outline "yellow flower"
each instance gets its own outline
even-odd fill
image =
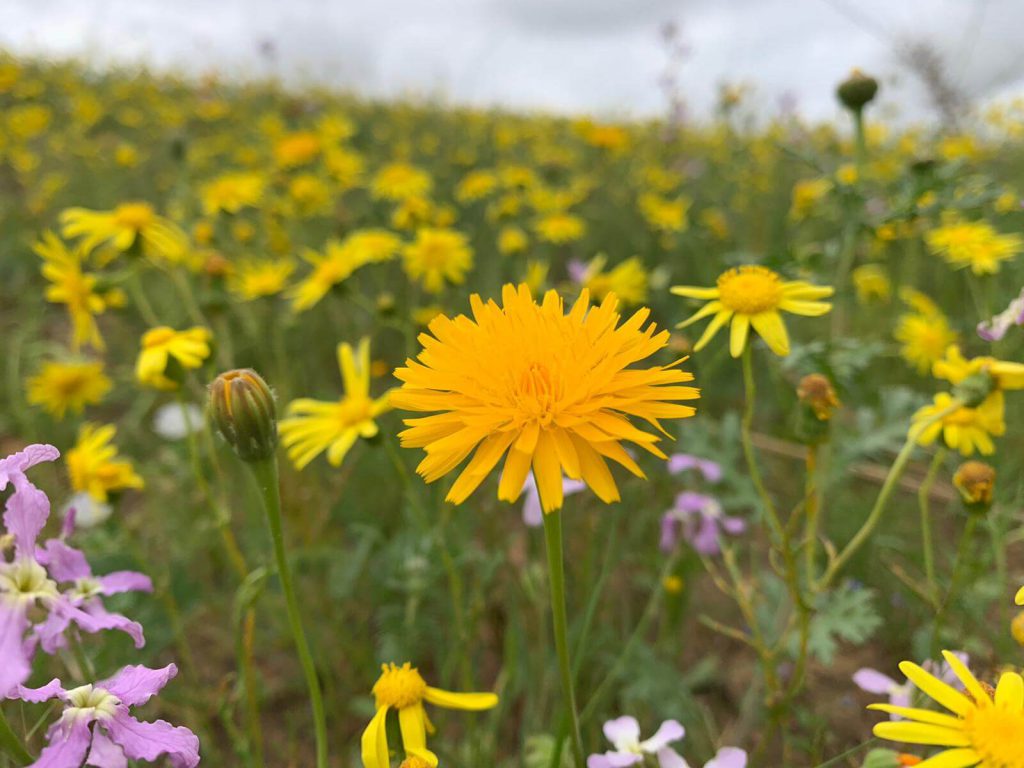
[[[340,192],[356,187],[362,182],[365,169],[365,161],[361,155],[349,149],[331,149],[325,154],[324,164],[328,172],[334,180]]]
[[[434,733],[434,728],[425,711],[424,702],[444,708],[468,711],[480,711],[493,708],[498,704],[498,697],[492,693],[455,693],[431,687],[409,662],[400,667],[393,663],[382,665],[382,673],[372,690],[375,699],[376,713],[363,733],[361,743],[363,768],[390,768],[391,764],[387,736],[386,720],[390,710],[397,710],[403,747],[407,758],[403,765],[418,768],[425,765],[434,768],[438,765],[438,757],[426,747],[426,732]]]
[[[970,267],[974,275],[993,274],[998,272],[1002,261],[1011,259],[1024,249],[1024,239],[1015,234],[1000,234],[987,222],[970,222],[961,220],[955,215],[946,217],[943,225],[926,233],[925,240],[931,252],[942,257],[956,269]]]
[[[180,371],[174,370],[173,365],[185,369],[197,369],[210,354],[211,333],[207,328],[197,326],[183,331],[177,331],[165,325],[148,330],[143,336],[141,343],[141,351],[136,364],[136,379],[143,385],[165,390],[176,389],[179,385]]]
[[[222,211],[233,215],[244,208],[258,206],[262,199],[265,187],[265,179],[261,174],[252,172],[238,172],[223,174],[200,187],[200,194],[205,215],[213,216]]]
[[[1024,587],[1022,587],[1017,593],[1015,598],[1015,602],[1017,605],[1024,606]]]
[[[177,225],[158,215],[147,202],[130,202],[119,205],[111,211],[97,211],[81,208],[66,209],[61,213],[62,233],[65,237],[82,237],[80,247],[87,252],[107,242],[120,252],[128,252],[138,243],[148,254],[176,262],[185,256],[188,246],[187,236]]]
[[[846,186],[850,186],[856,183],[859,175],[856,165],[851,163],[845,163],[836,170],[836,179],[838,183]]]
[[[338,344],[337,353],[345,393],[338,401],[328,402],[304,398],[293,401],[288,407],[289,417],[279,421],[279,432],[290,459],[297,469],[301,470],[326,449],[329,464],[338,467],[358,437],[371,438],[379,432],[374,418],[390,409],[389,398],[391,390],[373,400],[370,395],[371,368],[369,338],[362,338],[356,351],[347,343]]]
[[[342,241],[331,240],[326,243],[323,254],[307,249],[302,257],[313,266],[313,271],[288,292],[293,312],[305,311],[317,304],[334,286],[343,282],[359,268],[368,264],[386,261],[393,258],[401,246],[401,239],[396,235],[383,229],[367,229],[353,232]]]
[[[737,358],[743,353],[751,325],[776,355],[784,356],[789,354],[789,338],[780,313],[784,311],[803,316],[822,316],[831,310],[831,304],[819,300],[833,294],[833,287],[818,286],[802,281],[783,281],[780,275],[766,267],[746,265],[728,270],[719,277],[715,288],[677,286],[670,289],[673,294],[689,298],[709,300],[707,304],[676,327],[682,328],[709,316],[714,316],[693,349],[698,352],[707,345],[721,327],[730,322],[730,354]]]
[[[586,227],[582,218],[566,212],[554,212],[540,219],[535,223],[534,228],[539,238],[543,241],[555,244],[564,244],[578,240],[584,235]]]
[[[100,403],[112,388],[112,381],[103,373],[103,363],[98,361],[85,362],[46,362],[37,374],[26,382],[28,403],[38,405],[58,419],[62,419],[68,410],[81,414],[85,406]]]
[[[294,263],[289,259],[264,260],[245,260],[237,265],[228,280],[228,285],[233,294],[244,300],[252,300],[262,297],[276,295],[282,291],[295,268]]]
[[[1014,672],[1003,673],[992,695],[953,653],[944,650],[943,655],[947,663],[966,690],[962,693],[911,662],[902,662],[898,667],[914,685],[949,712],[874,703],[868,708],[899,716],[906,719],[875,724],[873,731],[877,738],[906,743],[944,747],[943,751],[920,764],[920,768],[1024,768],[1024,678]]]
[[[290,180],[288,188],[289,197],[299,215],[310,216],[322,213],[329,209],[331,201],[331,191],[325,182],[314,174],[307,173],[296,176]]]
[[[104,343],[95,319],[96,315],[102,314],[112,303],[110,294],[102,295],[96,291],[97,277],[83,272],[82,265],[85,254],[84,249],[79,246],[72,251],[51,232],[45,232],[40,240],[33,245],[33,250],[43,259],[42,276],[52,284],[46,288],[45,297],[48,302],[66,304],[72,323],[72,348],[75,352],[85,344],[99,350],[104,350]]]
[[[903,290],[900,295],[903,300],[915,310],[900,316],[893,334],[895,339],[901,344],[900,354],[922,374],[927,373],[936,361],[940,360],[950,345],[956,342],[956,334],[952,329],[947,318],[928,297],[917,291]]]
[[[462,504],[507,453],[497,495],[509,503],[519,498],[532,465],[544,511],[550,512],[562,507],[562,475],[586,482],[606,504],[619,500],[619,491],[604,458],[614,460],[640,478],[645,475],[620,442],[627,440],[663,459],[657,436],[636,428],[627,417],[641,418],[663,432],[658,420],[693,416],[695,408],[675,402],[699,398],[698,389],[679,385],[692,380],[692,374],[676,368],[679,362],[645,368],[628,368],[666,347],[670,333],[657,331],[653,323],[641,330],[651,311],[642,308],[621,325],[614,294],[592,309],[585,289],[567,315],[556,291],[548,291],[538,306],[526,285],[505,285],[501,305],[471,296],[473,318],[436,316],[429,325],[430,335],[422,334],[423,352],[394,373],[405,384],[391,396],[395,408],[434,414],[408,420],[400,437],[403,447],[426,449],[426,456],[416,469],[429,484],[448,474],[473,454],[446,497],[453,504]]]
[[[699,219],[702,225],[718,240],[726,240],[729,235],[729,231],[728,220],[723,211],[717,208],[707,208],[699,213]]]
[[[455,199],[460,202],[474,202],[487,196],[498,187],[498,179],[492,171],[478,169],[470,172],[460,181],[455,190]]]
[[[440,293],[446,280],[456,285],[464,283],[466,275],[473,266],[473,252],[464,234],[450,229],[423,228],[417,231],[415,241],[404,246],[402,253],[404,270],[411,280],[420,281],[427,292]]]
[[[825,178],[798,181],[794,186],[789,217],[794,220],[801,220],[807,217],[819,203],[831,190],[833,186],[831,181]]]
[[[947,447],[958,451],[965,456],[973,455],[976,449],[983,455],[992,455],[996,450],[991,436],[1000,436],[1005,433],[1004,410],[1004,396],[1000,390],[989,395],[977,408],[962,406],[921,431],[916,441],[922,445],[931,445],[941,434]],[[918,430],[922,424],[931,420],[939,413],[954,405],[954,397],[948,393],[937,393],[932,404],[921,408],[913,415],[912,430]]]
[[[506,225],[500,231],[498,237],[497,246],[500,253],[504,255],[509,255],[525,251],[529,244],[529,239],[525,232],[519,227],[512,225]]]
[[[954,385],[958,385],[971,376],[987,373],[991,378],[993,388],[1000,390],[1017,390],[1024,389],[1024,364],[998,360],[988,356],[976,357],[969,360],[965,358],[957,345],[953,344],[946,349],[946,358],[936,361],[933,365],[932,370],[934,377],[948,381]]]
[[[380,199],[392,201],[401,201],[411,197],[424,197],[429,194],[433,186],[433,182],[429,174],[418,168],[407,163],[397,162],[381,168],[374,177],[371,183],[371,193],[374,199]]]
[[[595,301],[600,301],[611,292],[619,297],[625,305],[640,304],[647,299],[648,275],[641,260],[635,256],[621,262],[606,273],[603,268],[607,262],[607,256],[599,255],[588,264],[580,282],[589,291]]]
[[[639,208],[649,227],[657,232],[676,233],[683,232],[688,228],[687,213],[693,202],[689,198],[680,196],[673,199],[664,198],[652,193],[647,193],[640,196],[639,201]]]
[[[274,147],[274,156],[278,165],[285,168],[289,168],[304,165],[310,162],[318,156],[321,150],[321,140],[316,134],[309,132],[295,132],[284,136],[277,141]]]
[[[66,458],[72,489],[77,492],[87,492],[95,501],[106,502],[110,493],[129,488],[140,489],[144,487],[143,479],[135,472],[131,462],[127,460],[117,460],[118,450],[112,441],[116,433],[116,427],[112,425],[99,425],[88,423],[81,427],[76,444],[67,454]]]
[[[852,278],[858,302],[862,304],[868,304],[874,301],[888,302],[892,294],[892,286],[888,276],[883,268],[876,264],[865,264],[853,270]]]

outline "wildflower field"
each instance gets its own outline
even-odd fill
[[[612,122],[407,103],[376,103],[330,92],[89,69],[0,57],[0,457],[0,766],[121,768],[129,765],[456,768],[1024,767],[1024,578],[1024,329],[1023,104],[999,104],[950,126],[885,125],[873,112],[877,82],[856,71],[836,89],[843,119],[832,126],[755,115],[733,91],[706,122]]]

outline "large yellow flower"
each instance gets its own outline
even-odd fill
[[[526,286],[504,286],[501,305],[471,296],[473,318],[436,316],[429,325],[430,334],[422,334],[423,352],[394,373],[405,385],[391,396],[394,407],[435,414],[405,421],[408,428],[399,435],[404,447],[424,448],[427,454],[416,470],[429,482],[437,481],[474,454],[449,491],[447,500],[458,505],[466,500],[507,453],[497,495],[510,503],[520,496],[532,464],[544,509],[549,512],[562,507],[562,475],[586,482],[604,502],[618,501],[620,493],[604,459],[611,459],[641,478],[645,475],[620,442],[627,440],[664,459],[656,444],[659,437],[636,428],[627,417],[639,417],[665,433],[658,420],[693,416],[695,408],[675,402],[699,398],[698,389],[680,385],[694,378],[675,364],[630,368],[667,346],[669,331],[657,332],[654,323],[642,328],[651,311],[642,308],[620,326],[616,296],[609,294],[599,306],[591,307],[586,289],[567,315],[557,293],[549,290],[539,306]]]
[[[188,248],[187,236],[176,224],[156,214],[152,206],[144,202],[130,202],[119,205],[111,211],[98,211],[81,208],[66,209],[61,213],[62,233],[65,237],[82,237],[80,244],[84,251],[89,251],[107,242],[120,252],[127,252],[139,242],[149,255],[161,257],[174,262],[184,259]]]
[[[970,456],[977,450],[984,455],[992,455],[996,450],[991,436],[1000,436],[1005,433],[1006,427],[1004,420],[1004,397],[1002,392],[997,390],[991,394],[976,408],[961,406],[922,430],[918,436],[918,444],[930,446],[941,434],[947,447],[958,451],[965,456]],[[911,429],[916,429],[953,405],[955,399],[948,393],[937,393],[932,404],[920,408],[913,416]]]
[[[72,324],[72,349],[76,351],[85,344],[97,350],[104,350],[104,343],[95,319],[96,315],[102,314],[108,307],[120,304],[122,297],[118,292],[99,293],[96,289],[98,278],[82,271],[85,249],[79,246],[72,251],[51,232],[45,232],[32,249],[43,259],[42,276],[52,284],[47,287],[45,294],[47,301],[66,305]]]
[[[970,267],[975,275],[998,273],[1002,261],[1011,259],[1024,249],[1024,239],[1014,234],[1001,234],[985,221],[972,222],[964,221],[955,216],[947,216],[944,224],[926,233],[925,240],[931,252],[942,257],[956,269]]]
[[[279,432],[289,457],[297,469],[301,470],[326,449],[328,461],[334,466],[339,466],[358,437],[370,438],[379,433],[375,418],[390,409],[389,398],[391,390],[375,399],[370,396],[371,372],[369,338],[362,338],[356,351],[347,343],[340,343],[337,349],[338,361],[346,393],[337,401],[328,402],[305,398],[292,401],[288,407],[289,417],[279,422]]]
[[[707,304],[676,327],[683,328],[711,315],[711,321],[694,347],[694,352],[703,349],[723,326],[730,322],[730,352],[733,357],[739,357],[745,348],[751,325],[776,355],[784,356],[789,353],[789,337],[780,313],[783,311],[805,316],[822,316],[831,310],[831,304],[819,300],[833,294],[833,287],[818,286],[802,281],[784,281],[779,274],[765,267],[747,265],[731,269],[720,275],[715,288],[680,286],[670,288],[673,294],[689,298],[708,300]]]
[[[455,693],[431,687],[409,662],[400,667],[392,663],[382,665],[382,673],[372,689],[375,698],[376,712],[362,736],[361,748],[363,768],[390,768],[391,764],[387,736],[386,720],[390,710],[397,710],[403,746],[409,765],[418,766],[420,761],[433,768],[438,765],[438,757],[427,748],[426,735],[435,731],[425,711],[424,702],[448,709],[479,711],[494,708],[498,703],[498,696],[492,693]]]
[[[76,444],[67,454],[66,459],[72,488],[77,492],[87,492],[95,501],[106,502],[110,493],[130,488],[140,489],[144,487],[143,479],[135,472],[131,462],[127,460],[118,460],[118,448],[111,443],[117,431],[114,425],[99,425],[88,423],[81,427]]]
[[[944,650],[943,655],[950,668],[966,689],[962,693],[911,662],[902,662],[898,667],[919,689],[950,713],[884,704],[873,704],[869,708],[906,719],[875,724],[874,734],[879,738],[900,742],[941,747],[943,751],[919,764],[918,768],[1024,768],[1024,679],[1016,672],[1003,672],[992,696],[988,687],[980,683],[956,655]]]
[[[164,325],[149,330],[143,336],[141,342],[141,351],[136,364],[136,379],[143,385],[165,390],[176,389],[179,385],[178,376],[168,376],[170,366],[176,365],[183,369],[197,369],[210,356],[212,335],[208,329],[198,326],[180,332]]]
[[[103,363],[98,361],[64,362],[51,361],[44,364],[39,372],[27,381],[27,399],[30,404],[38,405],[59,419],[63,419],[66,412],[70,410],[75,413],[81,413],[86,405],[100,403],[112,387],[112,381],[103,373]]]
[[[454,284],[463,284],[466,275],[473,265],[473,252],[464,234],[450,229],[422,228],[417,231],[415,241],[404,246],[402,253],[404,269],[409,278],[421,282],[426,291],[433,293],[441,293],[446,280]]]

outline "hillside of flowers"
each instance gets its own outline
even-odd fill
[[[418,100],[382,103],[321,89],[114,71],[2,56],[0,68],[0,768],[171,766],[449,768],[1024,768],[1024,205],[1024,102],[997,103],[964,115],[958,126],[882,121],[878,81],[856,70],[836,86],[837,122],[811,125],[794,114],[765,115],[728,87],[710,118],[635,121],[477,110]]]

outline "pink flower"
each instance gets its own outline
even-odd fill
[[[716,483],[722,479],[722,470],[720,465],[713,461],[689,454],[678,453],[669,456],[667,464],[669,473],[674,475],[690,469],[697,469],[707,482]]]
[[[977,333],[983,339],[990,342],[1002,339],[1010,327],[1024,325],[1024,288],[1017,297],[1011,302],[1006,309],[989,320],[979,323],[977,327]]]
[[[685,735],[685,728],[675,720],[668,720],[662,723],[657,732],[647,740],[641,741],[639,723],[629,715],[605,722],[603,731],[616,750],[588,756],[587,768],[622,768],[645,765],[645,755],[655,756],[660,768],[690,768],[689,763],[669,744],[681,740]],[[741,749],[727,747],[719,750],[715,757],[705,764],[704,768],[746,768],[747,754]]]
[[[525,500],[522,509],[523,522],[528,526],[533,527],[541,526],[543,522],[543,514],[538,491],[532,469],[527,477],[524,487]],[[584,482],[563,477],[563,495],[569,495],[579,492],[587,487]]]
[[[36,690],[18,686],[17,698],[36,703],[58,698],[66,705],[59,720],[51,726],[47,734],[48,744],[29,768],[76,768],[84,763],[97,768],[124,768],[129,760],[154,761],[165,754],[174,768],[194,768],[200,761],[198,738],[191,730],[162,721],[145,722],[131,716],[130,707],[143,705],[163,688],[177,673],[176,665],[171,664],[161,669],[152,669],[142,666],[127,666],[110,679],[68,690],[56,679]]]
[[[869,668],[861,668],[853,676],[853,682],[863,691],[878,695],[888,695],[890,704],[910,708],[915,687],[909,680],[901,684],[882,672]],[[921,666],[946,684],[963,690],[963,685],[947,662],[936,663],[932,660],[926,660]],[[969,656],[959,651],[956,655],[966,666],[969,662]],[[902,719],[899,715],[891,714],[890,717],[893,721]]]
[[[671,552],[678,544],[680,536],[686,539],[698,554],[711,556],[719,554],[721,550],[719,537],[722,532],[732,535],[742,534],[746,528],[746,523],[742,518],[726,515],[718,501],[712,496],[690,491],[686,491],[676,495],[674,507],[663,515],[662,521],[660,547],[664,552]]]

